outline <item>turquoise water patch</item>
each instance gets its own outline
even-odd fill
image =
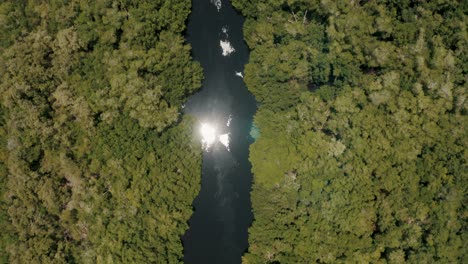
[[[250,135],[254,140],[258,139],[260,135],[260,131],[253,122],[250,130]]]

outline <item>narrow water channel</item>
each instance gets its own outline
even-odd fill
[[[192,46],[192,54],[195,60],[199,61],[204,70],[205,78],[202,89],[190,98],[185,107],[185,112],[195,116],[200,120],[197,130],[204,145],[201,192],[194,202],[195,211],[189,223],[190,227],[183,237],[184,251],[184,262],[188,264],[199,263],[207,264],[214,263],[241,263],[241,257],[248,245],[247,239],[248,235],[247,231],[252,219],[250,198],[251,182],[251,166],[248,160],[248,147],[253,141],[249,134],[256,105],[254,98],[248,91],[243,81],[243,69],[248,59],[248,49],[244,42],[242,33],[243,17],[234,10],[229,0],[193,0],[192,12],[189,18],[186,39]]]

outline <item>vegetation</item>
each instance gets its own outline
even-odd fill
[[[0,262],[19,263],[176,263],[182,259],[181,236],[187,228],[187,222],[192,212],[191,204],[199,189],[201,156],[199,144],[192,135],[192,119],[178,115],[185,98],[201,86],[202,72],[200,65],[191,61],[190,48],[181,35],[191,7],[191,1],[163,0],[141,1],[81,0],[51,1],[0,1],[0,193],[1,197],[0,224],[2,232],[0,239]]]
[[[459,263],[467,259],[467,155],[467,113],[466,90],[468,71],[466,48],[468,44],[467,22],[468,2],[443,0],[437,1],[346,1],[264,0],[250,1],[234,0],[233,4],[247,17],[244,27],[245,39],[252,51],[245,72],[245,83],[261,105],[253,120],[260,134],[250,150],[254,176],[252,199],[255,220],[249,231],[249,250],[242,259],[244,263]]]

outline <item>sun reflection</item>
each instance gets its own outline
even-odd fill
[[[201,123],[200,130],[199,129],[201,137],[202,145],[202,146],[205,151],[210,151],[210,148],[219,142],[220,143],[225,146],[228,151],[230,151],[229,145],[230,143],[230,132],[228,131],[218,131],[218,127],[212,124],[208,123]],[[226,127],[227,129],[232,118],[230,115]]]
[[[229,144],[230,139],[229,136],[230,133],[226,133],[228,134],[223,134],[219,136],[219,141],[225,146],[228,151],[230,151]]]
[[[205,148],[208,149],[216,140],[216,129],[215,127],[211,125],[206,123],[202,123],[201,126],[200,131],[202,138],[202,142]]]

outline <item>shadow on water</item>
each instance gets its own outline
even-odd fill
[[[195,211],[189,222],[190,228],[182,238],[184,246],[184,260],[186,264],[197,263],[240,263],[242,255],[248,246],[248,228],[252,220],[250,197],[251,183],[251,166],[248,160],[248,147],[253,141],[249,135],[253,115],[256,109],[255,99],[248,91],[241,77],[237,76],[235,72],[242,72],[248,58],[248,49],[243,40],[242,24],[245,19],[235,11],[228,0],[222,0],[219,11],[212,0],[193,0],[192,12],[189,18],[186,34],[187,41],[192,45],[192,54],[195,60],[199,61],[204,70],[205,77],[202,89],[191,97],[185,106],[185,112],[195,116],[202,122],[216,127],[218,134],[230,134],[229,150],[220,142],[214,143],[209,149],[204,151],[202,171],[202,180],[201,191],[193,204]],[[236,51],[228,56],[223,56],[219,40],[228,40]]]

